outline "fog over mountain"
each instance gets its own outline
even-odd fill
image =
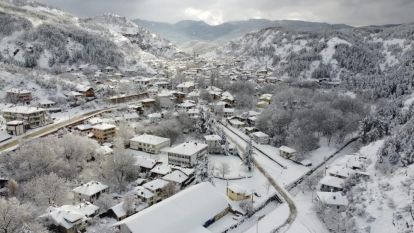
[[[193,40],[206,41],[219,41],[235,39],[247,33],[269,27],[283,27],[295,31],[322,31],[336,29],[351,28],[351,26],[340,24],[332,24],[324,23],[289,20],[279,20],[275,21],[264,19],[252,19],[241,21],[232,21],[217,25],[211,25],[201,21],[188,20],[180,21],[174,24],[135,19],[133,21],[139,25],[164,37],[174,42],[181,43]]]

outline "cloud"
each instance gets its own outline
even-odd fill
[[[192,19],[201,20],[208,23],[213,25],[217,25],[223,23],[223,15],[221,11],[214,11],[214,12],[207,10],[197,9],[189,7],[184,9],[184,13],[187,18]]]
[[[333,23],[344,23],[358,26],[362,25],[396,23],[414,22],[414,0],[201,0],[90,0],[38,0],[68,11],[81,17],[97,15],[109,12],[125,16],[131,18],[138,18],[158,21],[171,22],[187,19],[202,20],[212,24],[216,24],[227,21],[255,18],[282,19],[292,19]]]

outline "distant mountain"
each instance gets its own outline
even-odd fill
[[[156,22],[137,19],[133,21],[139,25],[152,31],[174,42],[181,43],[194,40],[201,41],[219,41],[235,39],[247,33],[269,27],[282,27],[296,31],[320,31],[336,29],[351,28],[350,26],[342,24],[331,24],[300,21],[288,20],[282,20],[274,21],[263,19],[253,19],[242,21],[234,21],[225,23],[218,25],[209,25],[202,21],[194,21],[190,20],[180,21],[174,24]]]

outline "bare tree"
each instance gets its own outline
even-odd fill
[[[229,164],[223,162],[219,164],[217,168],[223,179],[224,179],[227,174],[229,174],[230,170],[230,168]]]
[[[30,181],[24,185],[24,196],[30,199],[39,206],[46,206],[54,204],[62,204],[66,200],[68,190],[64,180],[56,175],[55,173],[50,173],[49,175],[45,175],[37,177]]]
[[[113,154],[107,157],[104,161],[102,171],[102,175],[112,186],[121,190],[125,189],[129,181],[133,181],[138,177],[139,173],[139,168],[136,164],[135,166],[136,160],[133,155],[129,154],[125,149],[116,149]]]

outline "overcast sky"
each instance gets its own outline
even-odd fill
[[[173,23],[183,19],[202,20],[210,24],[219,24],[227,21],[242,20],[252,18],[281,19],[289,19],[335,23],[343,23],[356,26],[376,24],[386,24],[395,23],[414,22],[414,0],[38,0],[40,1],[67,11],[79,16],[84,17],[98,15],[105,13],[115,13],[132,19],[136,18]]]

